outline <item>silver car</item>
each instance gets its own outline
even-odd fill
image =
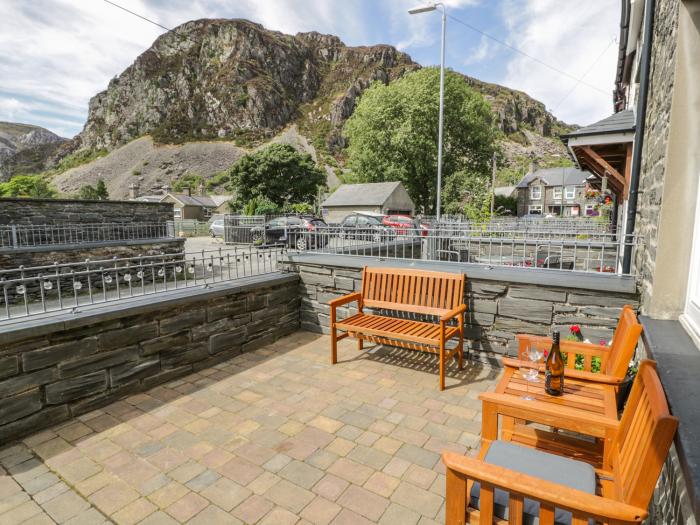
[[[219,219],[221,220],[216,220],[211,223],[209,230],[211,237],[224,237],[224,219]]]

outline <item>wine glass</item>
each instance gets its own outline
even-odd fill
[[[527,350],[526,354],[527,354],[526,358],[531,362],[534,370],[539,370],[539,363],[544,356],[544,349],[536,344],[531,344]],[[531,382],[536,383],[540,381],[538,374],[537,373],[531,381]]]
[[[537,362],[540,359],[533,359],[538,356],[536,352],[532,354],[530,349],[523,351],[519,364],[519,370],[521,375],[526,382],[526,394],[520,397],[523,399],[531,401],[535,399],[529,395],[529,384],[536,381],[539,373],[539,366]]]

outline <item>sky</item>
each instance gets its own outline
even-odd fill
[[[444,0],[447,9],[446,66],[464,74],[524,91],[541,102],[560,119],[584,126],[612,114],[612,92],[616,59],[620,3],[612,0]],[[87,116],[90,97],[105,89],[110,79],[119,74],[164,31],[101,0],[0,0],[0,120],[40,125],[68,138],[80,132]],[[440,16],[437,12],[409,15],[407,9],[421,4],[422,0],[112,0],[169,28],[195,18],[247,18],[271,29],[289,33],[315,31],[339,36],[348,45],[392,44],[423,65],[440,64]]]

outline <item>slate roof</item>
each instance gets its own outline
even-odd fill
[[[594,135],[608,134],[630,132],[634,131],[635,127],[635,118],[633,110],[627,109],[614,114],[606,118],[588,126],[581,128],[563,136],[563,138],[569,138]]]
[[[498,187],[494,188],[494,195],[499,196],[510,197],[513,193],[516,187],[517,186],[504,186],[502,187]]]
[[[573,167],[568,167],[564,168],[559,167],[536,170],[534,173],[528,173],[520,182],[516,188],[527,188],[534,178],[540,178],[545,186],[551,187],[554,186],[562,186],[562,176],[564,181],[565,186],[583,185],[588,178],[592,175],[590,172],[580,170]]]
[[[384,182],[382,183],[348,184],[342,185],[322,203],[322,207],[337,206],[380,206],[384,204],[395,190],[402,182]]]
[[[220,195],[210,196],[192,195],[171,193],[170,196],[176,199],[184,205],[189,206],[200,206],[210,208],[217,208],[223,203],[233,198],[230,196]]]

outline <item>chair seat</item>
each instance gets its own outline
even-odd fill
[[[486,463],[497,465],[525,474],[563,485],[595,495],[596,477],[593,467],[583,462],[503,441],[494,441],[490,446],[484,459]],[[494,515],[504,520],[508,520],[509,493],[497,488],[494,492]],[[539,523],[539,502],[525,498],[523,508],[523,525],[535,525]],[[556,508],[554,519],[556,525],[570,525],[572,520],[572,513]],[[476,482],[473,486],[470,495],[470,506],[479,510],[480,483]]]
[[[414,320],[359,313],[336,323],[336,328],[346,331],[397,339],[431,345],[439,345],[440,325]],[[458,328],[453,326],[445,326],[445,336],[446,340],[458,335]]]

